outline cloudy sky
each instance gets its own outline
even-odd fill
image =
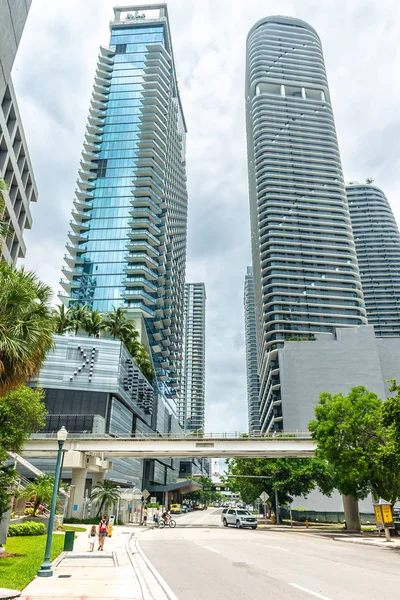
[[[207,431],[244,431],[247,427],[243,308],[243,282],[246,265],[250,263],[250,251],[244,108],[245,36],[253,24],[266,15],[279,14],[302,18],[315,27],[322,40],[346,180],[363,180],[370,175],[384,189],[398,218],[400,214],[397,175],[400,171],[400,46],[399,41],[400,13],[395,0],[247,0],[169,0],[168,4],[180,90],[188,129],[187,162],[189,194],[189,219],[187,281],[205,281],[207,290]],[[57,291],[95,67],[99,44],[107,45],[109,40],[108,24],[112,17],[113,0],[34,0],[14,67],[13,76],[39,191],[39,203],[33,207],[34,226],[26,235],[28,249],[25,263]]]

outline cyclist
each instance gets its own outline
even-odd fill
[[[171,518],[169,514],[168,510],[167,510],[162,513],[162,517],[165,523],[167,523]]]

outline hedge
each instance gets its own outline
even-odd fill
[[[40,522],[26,521],[28,522],[16,524],[10,524],[8,532],[8,537],[21,536],[34,536],[41,535],[45,534],[46,529],[44,524]]]

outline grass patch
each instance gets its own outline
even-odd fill
[[[43,535],[41,536],[13,537],[7,539],[5,549],[7,553],[19,554],[24,556],[8,557],[0,559],[0,587],[22,590],[36,575],[44,559],[44,555],[47,536]],[[62,552],[64,543],[64,535],[60,534],[53,534],[51,553],[51,560],[53,560]]]
[[[85,527],[81,527],[70,525],[63,525],[58,528],[59,531],[67,532],[66,531],[83,532],[87,531]]]

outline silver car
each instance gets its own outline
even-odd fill
[[[234,525],[238,528],[246,527],[250,527],[253,529],[257,529],[257,521],[256,517],[251,514],[248,510],[242,509],[228,508],[230,509],[224,509],[221,515],[221,519],[224,527],[228,527],[228,525]]]

